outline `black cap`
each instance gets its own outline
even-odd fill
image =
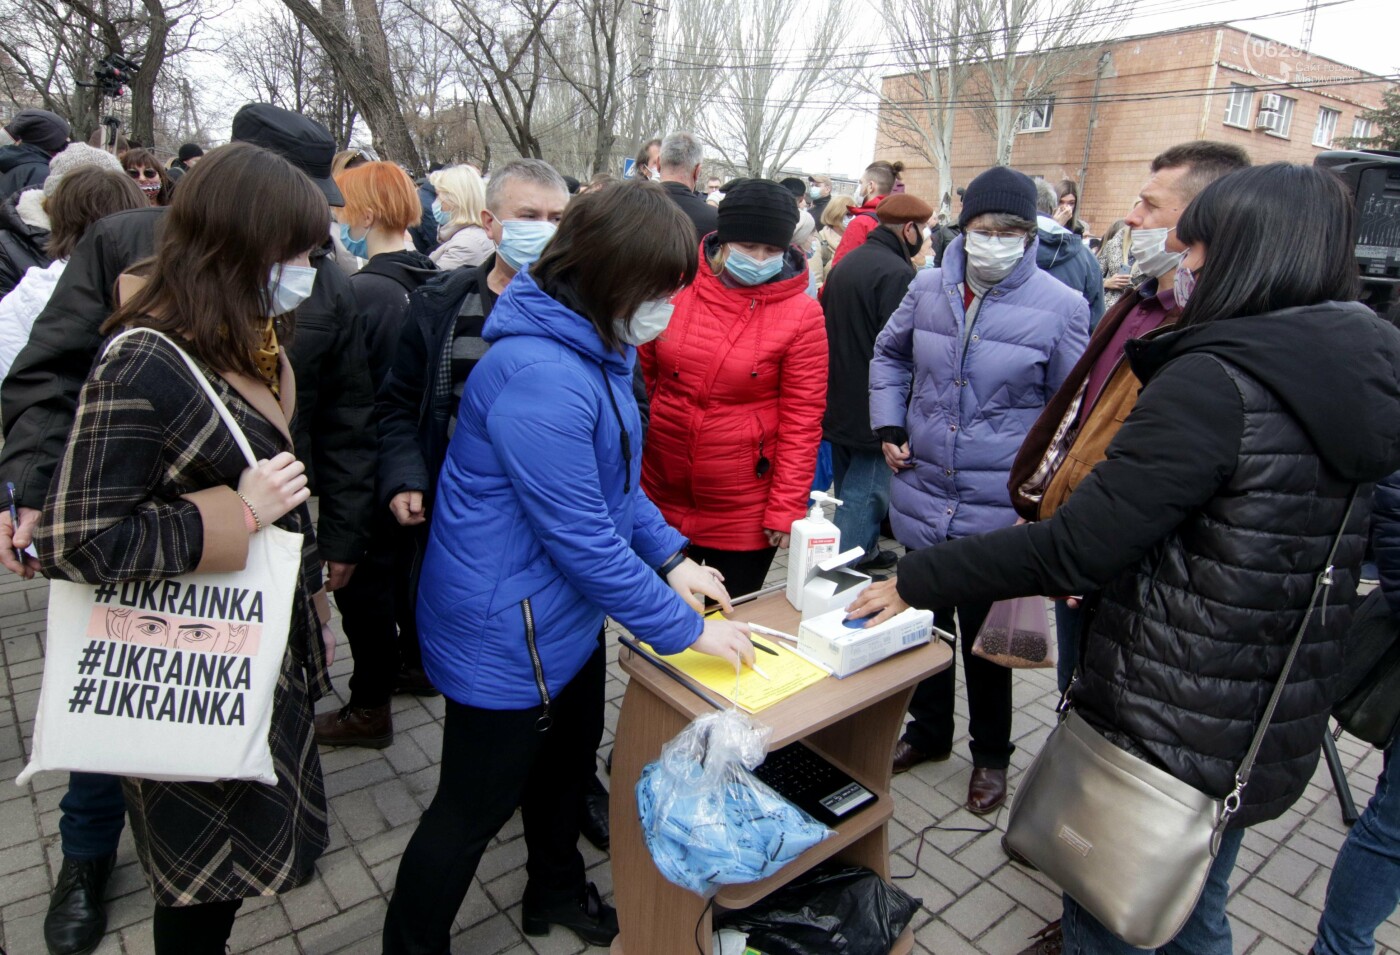
[[[40,109],[28,109],[20,111],[4,129],[14,140],[39,147],[52,156],[66,148],[71,128],[66,120],[54,113]]]
[[[806,193],[806,187],[801,179],[794,177],[787,177],[779,181],[779,184],[787,190],[795,199],[800,198]]]
[[[1024,174],[1004,166],[994,166],[981,173],[970,182],[962,196],[962,204],[958,224],[965,229],[969,221],[985,213],[1005,213],[1033,222],[1037,219],[1036,189],[1033,181]]]
[[[735,182],[725,190],[725,197],[718,207],[717,239],[720,243],[737,242],[759,243],[784,248],[790,246],[799,216],[792,194],[783,186],[770,180],[758,179],[744,179]]]
[[[241,108],[233,119],[231,139],[260,146],[280,155],[306,174],[322,190],[331,206],[344,206],[344,199],[331,176],[331,165],[336,152],[336,143],[325,126],[300,114],[265,103],[250,103]]]
[[[204,150],[198,144],[192,143],[186,143],[180,146],[177,156],[180,162],[185,163],[192,159],[201,158],[204,154]]]

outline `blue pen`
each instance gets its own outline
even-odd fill
[[[9,510],[12,522],[12,534],[18,529],[20,521],[18,511],[15,486],[12,482],[6,482],[6,489],[8,494]],[[19,563],[23,566],[26,561],[26,556],[21,549],[15,547],[14,552]]]

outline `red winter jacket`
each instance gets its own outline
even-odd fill
[[[886,196],[877,196],[866,200],[864,205],[850,210],[852,217],[847,225],[840,242],[827,267],[829,272],[848,252],[864,243],[869,235],[879,223],[875,215],[876,208]]]
[[[698,280],[675,297],[673,319],[659,340],[638,349],[652,407],[643,460],[642,487],[670,524],[696,544],[726,550],[759,550],[769,546],[764,529],[789,531],[793,522],[803,517],[814,474],[826,397],[828,357],[822,309],[805,292],[808,280],[805,256],[790,247],[780,277],[761,286],[729,288],[711,270],[705,257],[718,243],[712,235],[702,247]],[[761,470],[759,460],[766,457],[770,467]]]

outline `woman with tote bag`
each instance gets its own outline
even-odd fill
[[[1150,950],[1177,955],[1229,955],[1233,948],[1226,910],[1229,877],[1246,827],[1279,817],[1302,795],[1313,774],[1342,671],[1343,649],[1363,549],[1371,484],[1400,467],[1400,332],[1358,303],[1353,203],[1342,183],[1324,169],[1279,163],[1234,172],[1209,186],[1185,209],[1176,230],[1186,250],[1173,282],[1184,312],[1176,329],[1126,346],[1143,391],[1101,461],[1051,519],[939,544],[904,557],[896,579],[871,585],[850,611],[876,620],[903,609],[1032,595],[1098,593],[1068,696],[1069,713],[1054,731],[1015,795],[1006,841],[1064,888],[1063,952],[1122,955]],[[1191,813],[1174,839],[1162,797],[1174,793]],[[1070,818],[1102,797],[1112,777],[1122,798],[1095,817]],[[1059,787],[1047,784],[1067,767],[1095,770]]]
[[[91,717],[117,682],[139,683],[132,708],[121,698],[87,735],[109,734],[107,749],[136,766],[165,761],[158,780],[122,774],[136,848],[155,897],[154,950],[159,955],[221,955],[242,898],[279,893],[305,882],[328,841],[326,803],[312,729],[312,702],[328,689],[329,630],[303,466],[294,458],[287,423],[295,398],[295,384],[281,348],[292,334],[292,311],[310,292],[315,276],[306,254],[326,239],[326,199],[313,183],[281,157],[249,144],[233,144],[213,151],[186,177],[164,220],[155,257],[121,280],[118,308],[102,329],[111,338],[81,391],[74,425],[48,499],[36,544],[44,574],[55,580],[53,602],[95,593],[92,629],[55,632],[51,607],[48,668],[78,640],[102,659],[79,661],[78,672],[87,675],[60,709]],[[223,732],[266,764],[263,769],[221,775],[207,766],[213,746],[190,746],[154,753],[132,741],[148,731]],[[292,541],[285,588],[268,587],[269,606],[234,595],[237,609],[224,605],[233,587],[220,587],[274,543]],[[286,646],[270,660],[270,707],[231,702],[246,681],[258,686],[261,648]],[[42,762],[41,723],[62,727],[42,702],[33,764]],[[66,768],[121,772],[99,751],[91,764]],[[54,731],[45,742],[67,743]]]

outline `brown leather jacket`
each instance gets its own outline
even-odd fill
[[[1136,288],[1124,294],[1099,323],[1083,355],[1028,432],[1010,472],[1008,485],[1011,501],[1019,516],[1030,521],[1048,519],[1067,499],[1083,478],[1105,457],[1107,447],[1135,405],[1141,385],[1122,355],[1092,408],[1082,409],[1089,372],[1107,349],[1128,315],[1147,297]],[[1174,324],[1181,312],[1174,308],[1153,334]]]

